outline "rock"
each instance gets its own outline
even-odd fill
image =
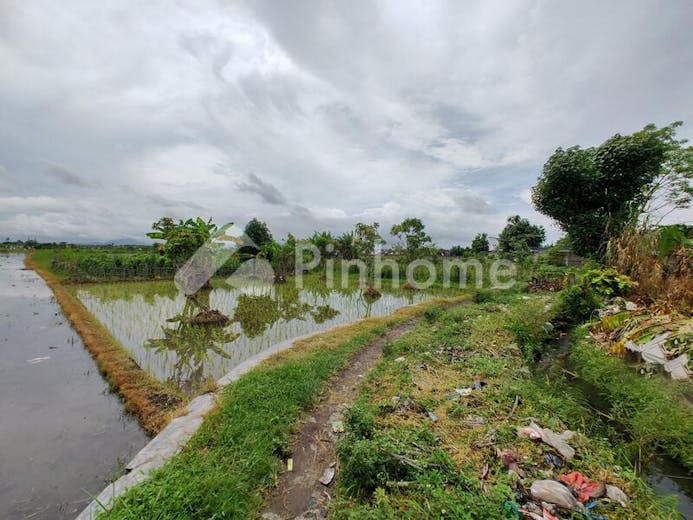
[[[319,480],[320,483],[326,486],[328,486],[332,481],[335,475],[335,470],[334,466],[329,466],[331,467],[326,468],[323,473]]]
[[[541,502],[545,502],[556,505],[557,507],[566,511],[574,511],[580,509],[580,505],[569,489],[565,486],[554,480],[537,480],[532,485],[530,491],[532,499]]]

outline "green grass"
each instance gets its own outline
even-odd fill
[[[329,377],[346,364],[350,356],[381,335],[386,329],[418,316],[428,307],[441,302],[431,302],[419,306],[402,309],[391,317],[365,320],[302,340],[292,349],[274,357],[223,390],[217,409],[206,418],[202,426],[179,455],[173,458],[147,481],[129,491],[117,501],[114,508],[100,517],[110,519],[139,519],[143,518],[178,519],[249,518],[257,513],[262,503],[264,491],[271,486],[283,460],[289,456],[291,435],[302,413],[315,403]]]
[[[688,470],[693,471],[693,407],[683,401],[682,392],[691,392],[693,385],[683,382],[677,384],[659,374],[647,377],[637,372],[637,365],[629,365],[621,359],[607,355],[587,337],[585,329],[580,329],[580,338],[573,348],[569,359],[570,367],[589,387],[589,391],[598,395],[605,413],[612,417],[615,425],[632,439],[630,450],[634,458],[646,459],[655,452],[662,451],[679,460]]]
[[[593,412],[587,407],[579,390],[556,381],[534,376],[521,349],[515,342],[515,333],[507,327],[508,320],[533,308],[537,316],[527,318],[539,322],[543,314],[544,296],[528,301],[512,296],[497,308],[486,303],[427,313],[426,320],[387,347],[384,358],[370,374],[346,419],[347,433],[339,445],[340,476],[332,511],[334,519],[401,518],[504,518],[503,507],[510,508],[515,501],[516,478],[509,474],[496,455],[495,449],[512,449],[526,477],[524,484],[528,486],[534,479],[553,478],[573,470],[623,488],[632,500],[628,510],[612,503],[601,503],[593,513],[611,518],[677,518],[671,500],[657,499],[629,465],[624,446],[602,436]],[[543,456],[551,448],[517,436],[517,426],[528,426],[531,416],[542,426],[561,432],[568,428],[579,434],[572,443],[577,452],[569,467],[557,470],[548,465]],[[484,381],[488,385],[466,397],[455,398],[455,388],[467,388],[474,381]],[[484,491],[479,477],[485,464],[490,468]],[[475,447],[491,435],[495,438],[492,446]],[[517,395],[520,403],[512,417],[508,417]],[[417,404],[407,409],[399,406],[408,399]],[[483,421],[482,425],[468,426],[469,418]],[[427,412],[433,412],[438,420],[433,422]],[[402,464],[402,456],[410,461]]]

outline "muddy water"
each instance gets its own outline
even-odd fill
[[[41,519],[72,519],[120,468],[146,443],[147,438],[133,419],[124,415],[120,401],[112,395],[78,336],[67,323],[45,282],[33,271],[23,270],[22,255],[0,255],[0,518],[7,520],[24,518]]]
[[[141,283],[91,284],[81,287],[75,292],[91,313],[103,323],[120,343],[126,347],[139,365],[155,377],[191,394],[196,393],[209,378],[218,379],[245,360],[280,342],[371,316],[386,316],[403,306],[421,302],[434,296],[433,292],[385,291],[379,299],[367,300],[359,289],[342,290],[328,289],[322,281],[298,290],[290,284],[268,287],[251,286],[240,288],[221,286],[196,296],[197,301],[212,309],[217,309],[229,318],[227,325],[215,327],[193,325],[191,320],[202,308],[187,300],[171,282],[145,282]]]

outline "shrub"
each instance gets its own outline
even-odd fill
[[[559,327],[564,327],[579,323],[588,320],[596,309],[600,307],[601,303],[599,299],[588,285],[580,286],[576,285],[565,288],[559,293],[559,297],[555,307],[555,322]]]
[[[598,295],[606,298],[610,298],[620,296],[626,296],[637,284],[628,275],[620,274],[613,268],[599,270],[598,269],[586,271],[585,277],[593,291]]]

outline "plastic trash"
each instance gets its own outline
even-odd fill
[[[575,471],[559,477],[560,481],[567,485],[576,492],[579,501],[583,503],[587,502],[592,498],[598,498],[604,495],[605,491],[605,487],[603,483],[600,483],[591,481],[579,472]]]
[[[547,444],[554,448],[568,461],[574,457],[576,451],[567,443],[574,437],[574,432],[567,430],[560,434],[548,429],[542,428],[532,421],[529,427],[518,429],[518,434],[527,435],[531,440],[536,440],[540,439]]]
[[[607,483],[606,488],[606,495],[608,498],[617,502],[623,507],[628,507],[628,498],[626,494],[618,487],[613,485],[608,485]]]
[[[568,488],[559,482],[552,480],[537,480],[532,485],[530,489],[531,498],[539,502],[544,502],[555,505],[559,508],[566,511],[571,511],[580,510],[581,506]]]
[[[670,376],[673,380],[685,380],[690,378],[690,372],[688,368],[689,358],[685,353],[672,360],[665,363],[664,365],[664,369]]]

